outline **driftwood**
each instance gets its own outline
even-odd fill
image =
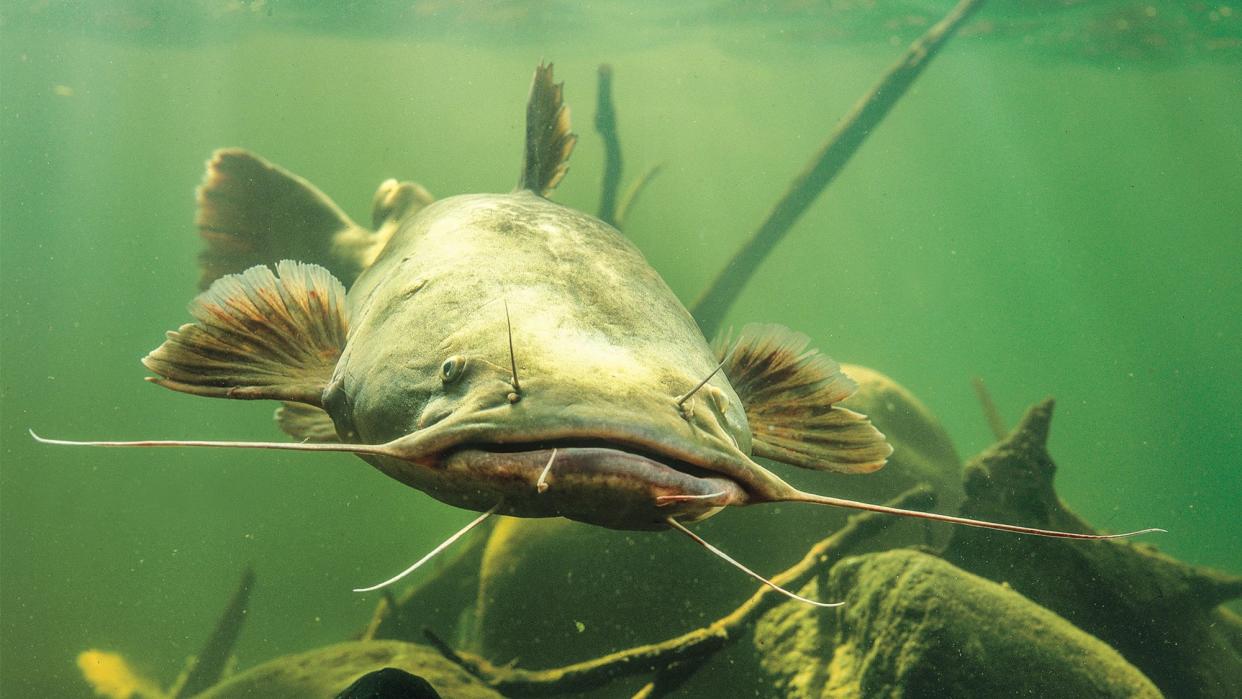
[[[623,231],[628,215],[635,205],[639,197],[649,184],[663,169],[663,164],[658,163],[651,166],[633,181],[622,196],[616,210],[614,226]]]
[[[1018,539],[982,529],[955,527],[949,546],[941,554],[945,560],[969,572],[1003,583],[1111,646],[1147,675],[1167,696],[1194,699],[1235,698],[1242,684],[1242,645],[1233,640],[1238,621],[1219,606],[1242,596],[1242,577],[1188,564],[1160,553],[1151,544],[1126,541],[1078,542],[1030,537]],[[1054,403],[1049,398],[1029,408],[1010,433],[969,462],[964,471],[967,499],[962,508],[963,516],[1076,532],[1097,533],[1097,529],[1075,513],[1059,498],[1054,482],[1057,466],[1047,449]]]
[[[839,123],[830,137],[798,176],[752,236],[737,252],[690,309],[707,338],[714,336],[729,309],[763,260],[791,228],[801,215],[841,171],[870,134],[886,116],[957,29],[983,4],[983,0],[961,0],[948,14],[908,47],[903,55]]]
[[[658,674],[651,686],[640,691],[640,696],[660,696],[654,692],[665,690],[661,686],[686,679],[677,677],[677,664],[698,662],[743,637],[759,616],[787,599],[764,586],[731,613],[706,626],[659,643],[640,646],[560,668],[532,670],[496,665],[481,657],[456,650],[431,631],[425,631],[426,638],[446,657],[505,696],[548,696],[599,688],[620,677],[649,673]],[[830,563],[848,554],[895,522],[893,518],[871,513],[855,515],[841,530],[811,547],[801,561],[773,578],[772,582],[787,589],[798,590]],[[889,503],[893,507],[927,509],[934,506],[934,495],[927,486],[912,489]]]
[[[1006,437],[1008,430],[998,408],[981,377],[973,377],[972,384],[982,410],[995,439],[1000,440]]]
[[[597,217],[620,230],[624,228],[625,219],[646,187],[662,169],[662,164],[653,165],[643,172],[618,198],[623,172],[623,159],[615,106],[612,96],[612,67],[607,64],[600,64],[598,71],[597,101],[594,125],[604,144],[604,164],[600,200]]]
[[[196,695],[215,685],[223,678],[246,617],[249,598],[254,586],[256,578],[254,570],[248,565],[243,571],[237,587],[222,612],[212,633],[200,652],[191,662],[170,694],[173,699],[179,699]]]
[[[605,150],[600,202],[597,217],[610,225],[617,225],[616,204],[623,166],[622,156],[617,125],[615,107],[612,100],[612,67],[607,64],[601,64],[598,69],[597,103],[594,124],[603,141]]]

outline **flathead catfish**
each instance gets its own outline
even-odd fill
[[[196,322],[182,326],[144,360],[156,384],[200,396],[284,401],[277,422],[300,442],[91,442],[103,446],[205,446],[353,452],[390,477],[457,507],[488,513],[522,517],[564,517],[600,526],[633,530],[676,528],[718,553],[683,526],[733,506],[785,501],[827,504],[1046,536],[1099,540],[1110,536],[1058,532],[885,507],[801,492],[755,461],[756,456],[805,468],[860,474],[881,468],[892,449],[866,417],[837,405],[857,388],[832,360],[808,347],[808,338],[778,326],[748,325],[736,339],[710,346],[689,313],[635,246],[608,224],[546,198],[563,176],[576,138],[550,65],[537,68],[528,102],[525,152],[518,187],[513,193],[466,195],[437,200],[416,184],[387,181],[375,195],[371,229],[357,225],[311,184],[243,150],[222,150],[212,158],[199,198],[198,226],[208,245],[202,259],[204,292],[190,306]]]

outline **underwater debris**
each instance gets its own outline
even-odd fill
[[[80,653],[77,657],[76,663],[84,678],[97,695],[111,699],[163,699],[167,696],[160,690],[157,682],[134,671],[128,662],[118,653],[91,649]]]
[[[622,231],[627,216],[646,187],[662,169],[662,164],[651,165],[632,182],[618,201],[618,193],[624,168],[615,105],[612,96],[612,66],[603,63],[598,67],[597,98],[594,126],[604,145],[604,163],[599,206],[596,217]]]
[[[961,570],[932,555],[907,548],[843,559],[835,564],[828,575],[811,580],[801,593],[828,599],[843,599],[848,604],[836,614],[818,614],[799,605],[781,604],[757,622],[753,643],[780,696],[792,699],[844,699],[854,697],[1003,697],[1155,699],[1162,696],[1148,678],[1108,645],[1009,588]]]
[[[1229,640],[1234,618],[1218,605],[1242,596],[1242,578],[1184,563],[1158,552],[1152,545],[1110,541],[1089,547],[1033,538],[1003,540],[983,532],[958,527],[942,557],[971,573],[1004,583],[1116,648],[1168,695],[1180,697],[1234,697],[1242,682],[1242,649]],[[965,471],[966,500],[961,511],[968,516],[999,516],[1011,521],[1092,533],[1094,529],[1062,503],[1052,483],[1057,467],[1046,449],[1054,403],[1050,398],[1030,408],[1010,434],[969,462]]]
[[[612,98],[612,67],[607,64],[601,64],[598,69],[597,100],[594,125],[604,145],[604,169],[601,184],[601,192],[597,218],[617,227],[616,204],[618,190],[623,169],[623,160],[619,137],[615,107]]]
[[[175,691],[171,692],[172,699],[181,699],[194,696],[216,684],[225,675],[246,618],[250,596],[254,588],[256,577],[253,568],[247,566],[243,571],[237,587],[227,603],[212,633],[201,650],[192,660],[175,685]]]
[[[255,584],[255,572],[248,566],[243,570],[237,587],[227,603],[211,634],[198,655],[191,657],[171,687],[166,691],[160,688],[159,683],[136,673],[120,654],[95,650],[88,650],[79,654],[77,664],[85,679],[99,695],[114,699],[182,699],[196,695],[219,682],[226,674],[234,660],[233,651],[245,620],[250,596]]]
[[[705,334],[710,337],[717,333],[728,310],[758,267],[804,212],[843,169],[868,136],[888,114],[943,46],[972,14],[983,4],[983,0],[961,0],[943,18],[912,43],[880,80],[854,106],[838,124],[827,141],[798,175],[761,224],[689,308]]]
[[[992,432],[994,439],[999,440],[1003,439],[1008,432],[1004,420],[985,383],[981,377],[973,377],[972,384],[981,408]]]

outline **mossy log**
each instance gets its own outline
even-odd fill
[[[1157,698],[1162,695],[1146,677],[1109,646],[1010,589],[961,570],[934,556],[912,550],[897,550],[844,559],[835,565],[825,581],[814,580],[800,591],[804,595],[847,602],[842,608],[825,611],[798,604],[783,604],[764,616],[756,627],[754,643],[781,696],[797,699],[896,699],[910,697],[954,697],[962,699],[1023,696],[1057,699]]]
[[[1242,683],[1242,654],[1230,638],[1236,628],[1218,605],[1242,594],[1242,578],[1186,564],[1158,552],[1151,544],[1124,541],[1078,542],[1011,535],[970,528],[958,528],[943,555],[948,561],[974,573],[1007,584],[1116,648],[1170,696],[1188,698],[1237,697]],[[1057,468],[1046,448],[1054,402],[1050,398],[1032,407],[1008,436],[971,461],[966,468],[963,515],[1038,527],[1094,533],[1094,529],[1062,503],[1052,483]]]

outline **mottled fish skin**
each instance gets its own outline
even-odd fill
[[[453,505],[479,510],[495,505],[497,483],[475,470],[444,469],[441,457],[463,446],[563,443],[604,443],[681,462],[764,493],[787,485],[748,459],[750,435],[743,406],[724,375],[717,374],[681,408],[676,401],[715,369],[719,362],[688,312],[635,246],[608,224],[524,190],[512,194],[459,196],[437,201],[406,221],[348,294],[352,332],[323,402],[341,431],[360,443],[381,443],[406,436],[411,452],[441,465],[435,469],[383,457],[369,458],[381,471]],[[564,514],[562,499],[573,494],[553,487],[548,493],[506,506],[509,514],[544,516]],[[505,309],[511,322],[520,391],[512,383]]]

